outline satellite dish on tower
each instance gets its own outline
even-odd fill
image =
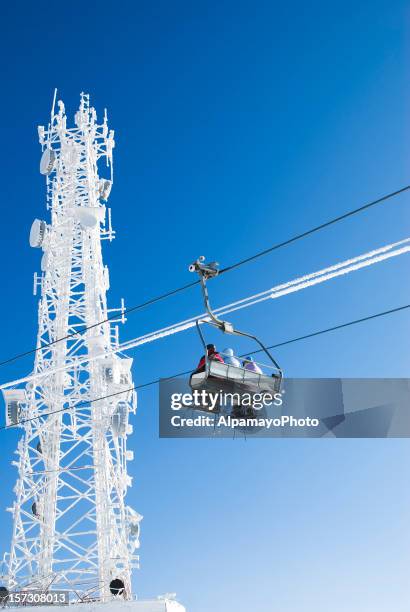
[[[29,241],[31,247],[35,248],[39,248],[43,243],[46,231],[46,222],[38,219],[35,219],[32,224],[30,232]]]
[[[48,254],[46,251],[42,256],[41,261],[40,268],[41,266],[41,271],[44,272],[47,270],[48,264]]]
[[[105,212],[105,207],[78,207],[73,210],[73,214],[77,221],[81,224],[83,228],[93,228],[99,223],[103,221]]]
[[[96,226],[98,222],[97,216],[94,210],[85,208],[78,208],[77,212],[76,210],[78,220],[84,228],[92,228]]]
[[[53,149],[46,148],[43,153],[40,162],[40,173],[44,175],[49,175],[52,171],[55,163],[56,155]]]

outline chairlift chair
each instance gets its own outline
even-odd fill
[[[218,275],[220,265],[216,262],[205,264],[205,258],[202,256],[189,266],[189,272],[195,272],[199,275],[204,303],[208,316],[204,319],[196,321],[196,328],[204,349],[205,361],[204,371],[195,371],[191,374],[189,382],[191,390],[205,391],[209,393],[237,393],[242,394],[246,392],[251,394],[258,393],[267,393],[274,395],[280,391],[283,375],[281,368],[263,343],[254,335],[235,329],[231,323],[219,319],[213,312],[210,304],[207,286],[207,280]],[[246,368],[220,362],[209,358],[205,338],[201,328],[201,324],[212,325],[224,333],[249,338],[257,343],[272,364],[273,375],[260,374]],[[201,410],[209,412],[205,404]],[[212,412],[219,412],[218,408]]]

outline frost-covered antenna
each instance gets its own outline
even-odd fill
[[[55,110],[55,106],[57,95],[57,88],[55,88],[54,91],[52,106],[51,110],[50,119],[50,125],[52,125],[54,118]]]
[[[47,140],[44,139],[45,130],[41,125],[39,128],[40,143],[50,150],[51,146],[51,132],[52,134],[51,126],[53,125],[55,112],[55,106],[57,95],[57,88],[55,88],[54,91],[50,114],[50,121],[48,125],[47,136]],[[43,138],[41,138],[40,133],[40,127],[42,131]]]
[[[4,585],[9,589],[69,589],[72,599],[105,601],[118,597],[131,599],[131,568],[138,566],[139,533],[141,516],[126,504],[125,495],[132,482],[126,464],[134,457],[127,447],[127,437],[132,431],[128,416],[136,410],[136,395],[128,390],[132,385],[131,360],[117,355],[117,324],[121,319],[124,306],[119,309],[119,318],[113,320],[107,305],[108,269],[103,265],[101,239],[114,237],[110,226],[106,229],[106,206],[112,183],[110,177],[100,176],[101,158],[111,159],[114,146],[113,132],[108,130],[106,118],[98,125],[95,109],[89,107],[89,95],[82,93],[74,127],[67,129],[64,105],[60,100],[56,114],[57,91],[55,89],[49,128],[39,127],[39,137],[43,150],[39,171],[47,177],[47,201],[52,214],[49,221],[35,220],[30,231],[30,245],[42,250],[41,275],[36,278],[36,286],[41,292],[36,356],[33,373],[50,373],[39,381],[20,388],[4,391],[8,425],[20,425],[23,431],[17,450],[18,481],[14,490],[16,495],[11,511],[14,523],[10,554],[5,557]],[[86,364],[78,365],[78,356],[99,356]],[[86,327],[86,333],[74,335]],[[110,321],[98,326],[109,316]]]

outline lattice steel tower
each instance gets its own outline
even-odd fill
[[[113,240],[110,211],[105,205],[112,185],[112,153],[114,146],[114,133],[108,129],[106,112],[102,123],[98,124],[95,109],[89,106],[89,96],[82,93],[74,127],[68,127],[63,103],[59,101],[56,110],[54,102],[48,127],[39,126],[39,137],[43,152],[39,169],[47,181],[47,206],[51,218],[49,222],[35,220],[30,231],[30,245],[42,249],[41,275],[35,275],[35,291],[41,290],[38,315],[39,325],[33,379],[26,387],[4,391],[8,424],[18,424],[24,430],[17,449],[18,479],[15,488],[15,500],[11,511],[14,522],[11,550],[6,556],[4,578],[9,589],[67,589],[78,599],[109,599],[116,596],[131,598],[131,568],[138,565],[139,527],[141,516],[125,504],[125,494],[132,481],[127,474],[127,461],[132,459],[132,452],[126,450],[127,435],[133,431],[127,416],[136,409],[136,396],[132,389],[131,360],[118,354],[118,321],[124,322],[124,304],[115,312],[107,309],[106,292],[109,287],[108,269],[103,265],[101,240]]]

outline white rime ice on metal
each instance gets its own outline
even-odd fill
[[[87,95],[82,94],[74,126],[68,127],[63,103],[59,101],[57,111],[53,108],[48,128],[39,127],[39,137],[43,152],[39,169],[47,180],[47,207],[50,213],[50,222],[35,220],[30,233],[30,245],[42,248],[41,275],[35,275],[35,291],[40,290],[37,348],[33,375],[44,375],[37,381],[28,383],[25,388],[4,391],[9,423],[35,418],[20,425],[23,431],[13,464],[18,468],[14,505],[10,510],[14,523],[10,553],[5,556],[4,580],[8,589],[68,589],[77,600],[111,600],[114,585],[125,599],[131,598],[131,568],[138,565],[139,526],[142,516],[125,504],[125,494],[132,481],[127,474],[127,461],[132,459],[132,452],[126,450],[127,436],[133,430],[127,419],[136,407],[136,393],[125,390],[132,387],[131,367],[132,359],[118,358],[118,321],[124,322],[124,304],[116,317],[107,307],[106,292],[109,286],[108,269],[103,265],[101,239],[112,240],[111,216],[105,205],[112,183],[112,153],[114,146],[114,133],[108,129],[106,114],[100,125]],[[89,404],[87,400],[119,392],[123,389],[125,393]],[[110,322],[94,326],[108,316],[115,316]],[[81,335],[72,335],[86,326],[91,328]],[[96,356],[84,364],[80,358]],[[69,409],[80,402],[82,407]]]

